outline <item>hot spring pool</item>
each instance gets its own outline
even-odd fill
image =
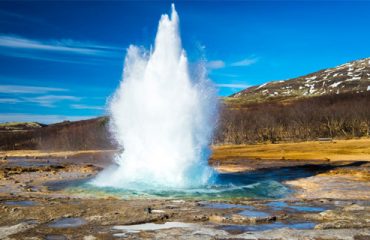
[[[313,174],[313,169],[302,166],[294,168],[278,168],[273,171],[269,170],[261,170],[252,172],[240,173],[225,173],[215,176],[214,182],[202,187],[186,188],[167,188],[151,186],[147,186],[139,183],[133,184],[128,188],[100,187],[91,184],[91,179],[87,179],[70,181],[60,181],[47,184],[50,190],[64,190],[71,194],[82,194],[90,196],[113,196],[123,198],[148,197],[149,198],[161,198],[208,199],[252,198],[259,199],[275,199],[285,197],[294,191],[284,184],[285,181],[309,176]]]

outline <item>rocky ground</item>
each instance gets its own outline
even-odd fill
[[[140,197],[123,199],[114,195],[78,192],[73,192],[60,188],[60,183],[92,177],[110,162],[108,157],[91,155],[81,157],[67,157],[51,158],[47,156],[35,158],[29,157],[4,159],[0,165],[0,239],[117,239],[121,238],[134,239],[343,239],[370,239],[370,166],[369,162],[287,161],[277,161],[239,160],[214,163],[215,167],[224,171],[257,171],[263,169],[270,171],[281,168],[293,169],[299,166],[310,168],[314,174],[301,178],[284,180],[284,184],[295,190],[291,194],[281,199],[255,199],[241,198],[222,201],[186,199],[151,199]]]

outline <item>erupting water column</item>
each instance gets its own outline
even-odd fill
[[[215,91],[206,76],[204,67],[197,71],[196,77],[191,77],[185,52],[182,48],[179,32],[179,18],[173,4],[171,18],[167,15],[162,15],[159,24],[153,52],[148,52],[135,46],[130,46],[127,51],[122,82],[112,98],[109,106],[111,115],[111,131],[117,141],[124,149],[123,153],[115,156],[116,165],[105,170],[94,179],[92,183],[98,186],[109,186],[129,189],[146,188],[189,188],[203,186],[209,182],[213,173],[207,162],[209,155],[209,146],[216,120],[217,100]]]

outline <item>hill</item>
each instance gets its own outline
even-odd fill
[[[303,98],[320,96],[333,94],[354,93],[364,93],[370,90],[370,58],[365,58],[340,65],[336,67],[322,70],[303,76],[286,80],[269,82],[261,85],[251,87],[234,94],[227,98],[225,98],[225,102],[229,104],[240,104],[240,105],[259,102],[289,101]]]
[[[214,142],[222,144],[226,143],[237,144],[263,142],[314,140],[318,138],[343,138],[370,137],[370,58],[353,61],[333,68],[326,69],[303,76],[282,81],[275,81],[248,88],[224,99],[224,106],[222,110],[218,129]]]
[[[35,122],[8,122],[4,123],[0,123],[0,132],[15,131],[25,131],[33,129],[41,128],[47,126],[47,125]]]
[[[111,140],[107,129],[109,120],[106,116],[92,119],[70,122],[72,121],[66,121],[48,125],[30,122],[26,123],[5,123],[0,125],[0,150],[38,149],[47,150],[73,150],[110,149],[114,148],[114,144]]]

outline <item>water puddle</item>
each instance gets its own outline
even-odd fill
[[[292,213],[316,213],[324,211],[330,208],[329,206],[316,206],[315,204],[306,202],[294,202],[276,201],[272,201],[262,204],[257,207],[249,205],[235,204],[226,203],[218,202],[213,203],[211,202],[200,202],[200,205],[205,208],[222,209],[232,209],[239,210],[238,215],[240,215],[251,218],[265,218],[276,215],[276,211],[282,211]],[[311,221],[307,221],[303,219],[293,222],[294,221],[285,220],[267,223],[254,224],[246,225],[225,225],[217,227],[217,229],[224,230],[232,234],[238,234],[250,231],[260,231],[284,228],[299,229],[313,229],[317,223]],[[262,211],[259,211],[261,207]]]
[[[218,209],[246,209],[238,213],[238,214],[243,216],[250,217],[262,218],[271,216],[274,212],[278,211],[295,212],[299,212],[303,213],[307,212],[310,213],[321,212],[326,210],[329,208],[309,205],[305,205],[305,203],[289,203],[282,201],[273,201],[262,205],[268,207],[268,209],[261,211],[258,210],[253,206],[238,204],[234,204],[217,202],[211,203],[213,202],[200,202],[200,205],[205,208]]]
[[[244,210],[238,213],[238,214],[243,216],[250,217],[262,218],[269,217],[270,215],[270,214],[265,212],[252,210]]]
[[[19,158],[9,158],[7,163],[9,166],[26,167],[40,167],[53,165],[53,163],[48,160],[42,159],[37,159]],[[54,164],[56,164],[55,162]]]
[[[119,238],[126,238],[127,237],[127,233],[114,233],[113,236]]]
[[[26,201],[8,201],[4,202],[5,205],[16,206],[22,206],[26,207],[29,206],[33,206],[37,205],[37,203],[33,201],[28,200]]]
[[[84,219],[80,218],[62,218],[58,219],[49,224],[48,226],[54,228],[71,228],[78,227],[82,225],[86,224],[86,222]]]
[[[278,222],[274,222],[272,223],[265,224],[251,225],[228,225],[219,227],[219,229],[224,230],[232,234],[239,234],[250,231],[262,231],[275,229],[284,228],[299,229],[301,230],[312,229],[317,225],[313,222],[306,222],[290,223]]]
[[[280,201],[273,201],[275,202],[270,202],[265,205],[268,206],[275,210],[280,210],[289,206],[288,205],[286,202]]]
[[[149,223],[133,225],[129,225],[115,226],[111,229],[115,230],[119,230],[124,231],[130,233],[137,233],[141,231],[153,231],[165,229],[178,228],[187,228],[194,227],[194,224],[178,222],[167,222],[163,224]]]
[[[319,207],[305,206],[289,206],[289,208],[293,209],[300,212],[321,212],[327,210],[324,208]]]
[[[46,235],[45,240],[68,240],[66,239],[68,238],[63,235]]]
[[[310,212],[312,213],[317,212],[321,212],[327,210],[327,208],[323,207],[319,207],[315,206],[300,204],[293,204],[295,203],[289,204],[288,203],[281,201],[273,201],[275,202],[270,202],[265,205],[271,208],[271,209],[275,211],[286,210],[291,210],[299,212]]]

